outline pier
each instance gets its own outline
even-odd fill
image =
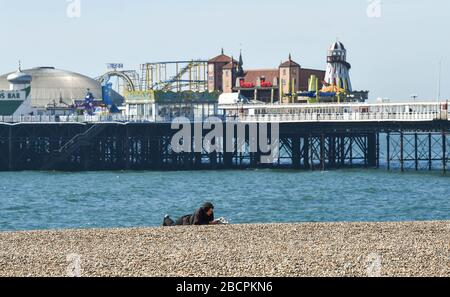
[[[193,151],[176,152],[172,146],[172,138],[180,131],[172,128],[173,120],[181,115],[174,112],[160,117],[159,107],[155,106],[155,116],[141,117],[111,116],[42,116],[0,117],[0,171],[38,170],[86,171],[97,170],[197,170],[220,169],[279,168],[302,170],[324,170],[353,167],[374,168],[385,167],[390,170],[439,170],[445,173],[450,167],[450,123],[447,103],[435,102],[418,103],[364,104],[323,104],[241,105],[217,106],[185,117],[192,123],[191,147],[196,147]],[[275,139],[268,133],[268,141],[277,147],[278,153],[274,161],[269,164],[260,161],[265,152],[249,150],[253,142],[260,142],[261,130],[275,125],[279,131],[279,138]],[[225,136],[232,131],[233,138],[214,139],[214,144],[220,148],[212,153],[203,147],[206,141],[205,137],[219,124]],[[236,136],[241,125],[245,127],[245,135],[241,140]],[[217,122],[206,129],[205,124],[212,115]],[[232,152],[225,148],[231,146],[236,149]],[[248,133],[256,127],[257,134]]]

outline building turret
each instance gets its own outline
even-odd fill
[[[232,58],[224,54],[224,50],[222,48],[221,54],[213,58],[208,61],[208,91],[211,92],[217,91],[222,92],[223,90],[223,70],[226,65],[234,61]]]
[[[328,85],[333,86],[337,86],[342,89],[352,92],[352,87],[350,78],[349,73],[351,66],[347,61],[347,52],[345,46],[340,42],[336,42],[331,45],[328,51],[327,60],[327,68],[326,72],[325,81]]]
[[[235,86],[236,78],[241,76],[237,74],[240,72],[239,67],[239,63],[234,60],[231,56],[231,61],[223,67],[222,71],[223,75],[222,79],[223,83],[223,92],[226,93],[232,93]]]
[[[300,85],[300,78],[301,66],[293,60],[290,53],[287,61],[283,63],[279,66],[280,88],[280,100],[283,99],[282,97],[287,94],[293,94],[299,91]]]

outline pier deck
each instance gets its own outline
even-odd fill
[[[410,103],[404,104],[293,105],[243,105],[220,107],[218,113],[213,118],[201,117],[187,117],[183,123],[190,123],[190,138],[192,151],[177,151],[173,144],[173,138],[180,130],[180,126],[172,130],[175,116],[160,118],[153,117],[95,116],[79,116],[57,117],[52,116],[0,117],[0,171],[32,170],[64,170],[68,171],[99,170],[185,170],[208,169],[275,168],[319,170],[358,166],[376,168],[384,166],[390,169],[441,170],[446,172],[450,158],[450,123],[447,109],[443,103]],[[261,161],[265,152],[258,148],[252,151],[253,143],[268,142],[276,147],[277,153],[267,152],[274,160],[269,163]],[[212,151],[207,148],[208,135],[219,126],[224,137],[216,137],[209,145],[215,145],[218,150]],[[267,130],[266,141],[260,134]],[[278,136],[272,135],[274,125]],[[243,129],[243,136],[239,137],[239,129]]]

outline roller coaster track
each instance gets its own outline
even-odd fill
[[[122,78],[126,83],[129,91],[135,91],[139,85],[139,75],[134,71],[112,71],[108,72],[102,76],[97,78],[97,82],[98,80],[101,84],[102,83],[109,80],[113,76]]]
[[[181,69],[181,70],[176,76],[172,77],[169,81],[165,82],[162,88],[163,91],[168,91],[172,89],[172,85],[178,81],[182,78],[184,74],[186,74],[189,70],[198,65],[198,62],[196,65],[196,62],[192,61],[187,65]]]
[[[178,71],[176,75],[167,80],[163,80],[157,81],[150,85],[150,89],[158,89],[164,91],[169,91],[177,87],[185,86],[189,86],[189,83],[193,83],[196,84],[200,83],[204,83],[207,81],[189,78],[190,79],[182,79],[184,75],[194,69],[195,71],[195,67],[202,66],[206,67],[205,64],[208,63],[204,60],[193,60],[189,61],[180,61],[168,62],[154,63],[150,65],[164,64],[162,65],[173,64],[181,64],[187,63],[187,65],[182,68]],[[142,77],[142,78],[146,78],[144,71]]]

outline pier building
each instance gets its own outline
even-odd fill
[[[36,113],[44,114],[50,111],[54,114],[64,114],[71,111],[67,108],[74,104],[75,100],[84,99],[88,89],[98,101],[102,101],[102,87],[100,82],[87,76],[77,73],[69,71],[57,69],[53,67],[38,67],[34,68],[21,70],[19,72],[31,78],[30,83],[30,103]],[[10,73],[0,76],[0,90],[10,89],[10,80],[12,76],[17,75],[17,73]],[[123,102],[123,97],[113,91],[112,96],[112,100],[119,105]]]
[[[222,54],[209,60],[208,63],[208,90],[229,93],[237,92],[252,100],[261,102],[270,103],[281,102],[286,95],[308,90],[308,81],[311,75],[317,76],[321,82],[325,79],[325,71],[316,69],[311,69],[303,68],[289,56],[287,60],[280,64],[278,68],[268,69],[244,69],[244,60],[241,52],[238,61],[226,55],[222,51]]]

